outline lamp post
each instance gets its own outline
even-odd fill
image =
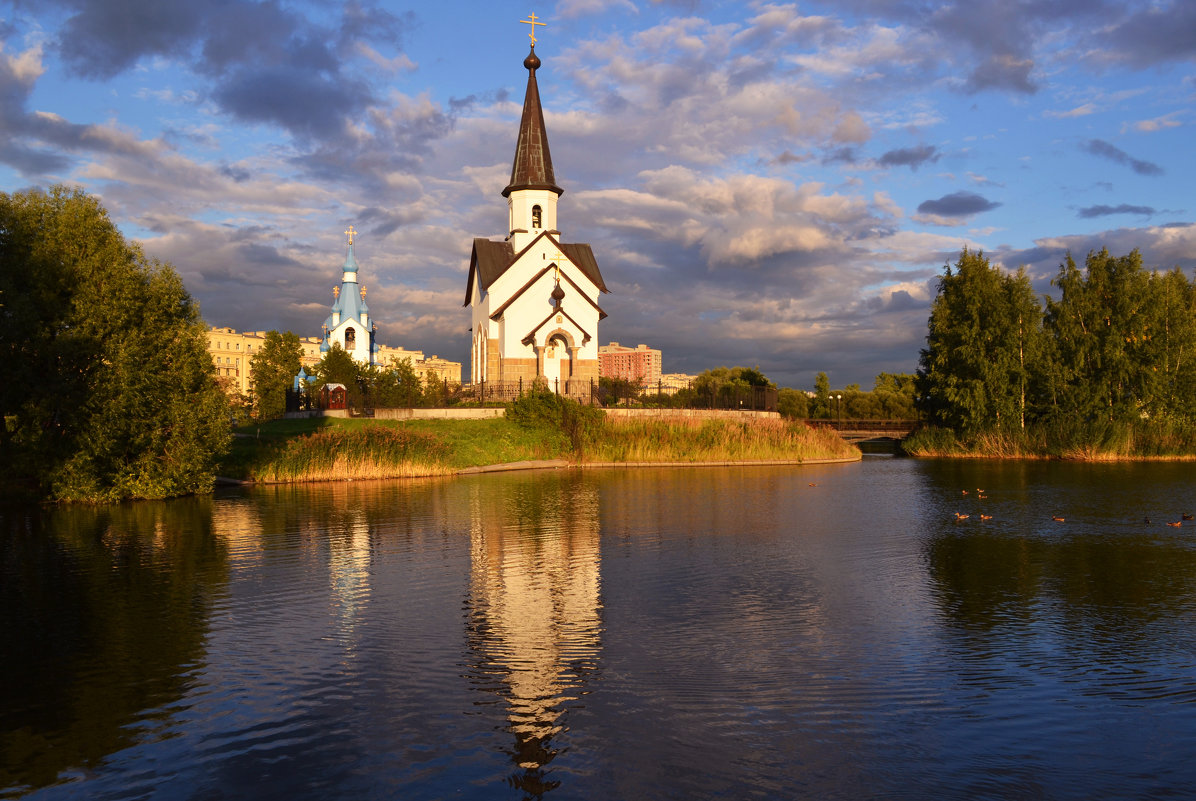
[[[842,394],[835,394],[837,410],[838,425],[841,429],[842,420],[841,413],[841,404]]]

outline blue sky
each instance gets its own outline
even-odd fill
[[[1151,268],[1196,269],[1194,106],[1196,95],[1196,3],[1069,0],[977,0],[967,3],[844,0],[834,3],[572,0],[533,6],[503,2],[259,2],[255,0],[8,0],[0,4],[0,191],[69,183],[100,196],[123,232],[180,272],[209,324],[318,335],[343,263],[346,227],[360,231],[355,248],[382,342],[466,361],[469,319],[462,305],[472,237],[505,235],[504,199],[527,74],[528,14],[537,14],[538,77],[561,197],[558,220],[565,241],[591,243],[609,288],[599,340],[660,347],[667,372],[696,372],[719,365],[756,365],[782,385],[811,388],[819,370],[839,386],[915,369],[937,278],[966,244],[1011,271],[1024,264],[1043,295],[1065,256],[1105,247],[1119,255],[1138,247]]]

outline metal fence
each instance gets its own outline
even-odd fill
[[[724,386],[718,390],[702,391],[689,388],[667,393],[662,386],[644,389],[624,384],[611,386],[594,379],[557,379],[546,384],[549,390],[582,403],[607,407],[624,406],[689,409],[711,409],[776,412],[778,394],[776,389],[767,387],[738,387]],[[416,406],[428,408],[468,405],[500,405],[514,402],[544,382],[520,381],[487,381],[459,384],[443,380],[434,392],[425,390]],[[348,413],[354,416],[372,416],[375,403],[368,386],[364,386],[349,394]],[[287,411],[322,408],[320,393],[295,393],[287,390]]]

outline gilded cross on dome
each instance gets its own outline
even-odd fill
[[[531,39],[531,43],[534,47],[535,42],[536,44],[535,30],[536,25],[546,26],[546,23],[538,21],[536,16],[533,12],[528,19],[520,20],[521,23],[528,24],[532,26],[529,36]]]
[[[567,262],[568,260],[566,256],[565,256],[558,250],[554,256],[549,260],[554,262],[556,279],[559,283],[559,278],[561,262],[563,260]]]
[[[357,233],[352,225],[350,225],[348,231],[344,232],[348,237],[348,244],[352,247],[354,237]]]
[[[334,286],[333,290],[334,298],[339,298],[340,291],[340,287],[338,286]]]
[[[366,286],[364,285],[363,284],[360,290],[360,294],[363,301],[365,300],[367,292]]]

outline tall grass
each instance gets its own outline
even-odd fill
[[[1037,459],[1048,458],[1093,461],[1148,459],[1171,460],[1196,459],[1196,424],[1176,419],[1121,421],[1084,421],[1072,419],[1057,419],[1037,424],[1015,432],[989,431],[961,437],[951,430],[928,427],[914,433],[902,443],[902,450],[913,456],[944,456],[948,457]]]
[[[604,421],[601,437],[596,438],[585,456],[586,462],[697,462],[720,461],[778,461],[847,458],[859,458],[859,451],[832,432],[812,429],[801,423],[787,420],[763,419],[744,421],[678,417],[674,418],[609,418]]]
[[[253,468],[250,477],[258,481],[279,482],[370,479],[440,475],[456,472],[450,463],[450,451],[443,441],[433,436],[397,427],[371,426],[356,430],[332,428],[297,437],[286,442],[284,447],[263,463]]]
[[[478,421],[423,420],[406,422],[337,420],[275,426],[271,424],[242,431],[221,473],[263,482],[289,482],[408,477],[452,474],[462,468],[509,462],[548,459],[566,460],[575,464],[617,462],[670,462],[797,461],[859,458],[859,451],[828,430],[814,430],[798,422],[783,420],[714,420],[689,417],[661,418],[606,418],[602,411],[546,392],[530,394],[509,407],[507,418]]]

